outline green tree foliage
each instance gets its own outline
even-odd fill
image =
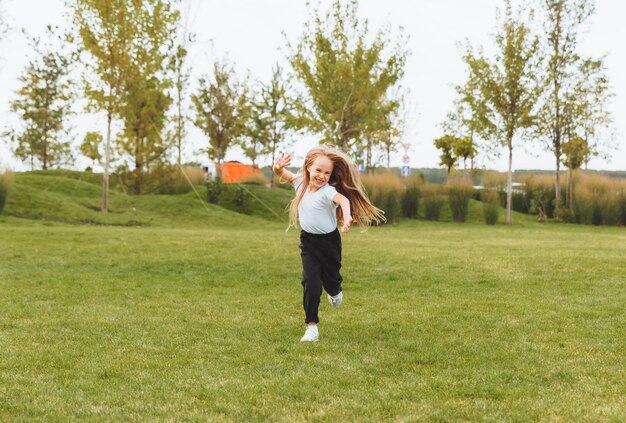
[[[458,159],[463,159],[464,169],[467,170],[467,160],[470,159],[473,168],[473,160],[477,153],[476,147],[475,147],[471,137],[467,136],[463,137],[458,137],[455,142],[453,146],[454,154]]]
[[[226,63],[221,64],[217,62],[214,64],[213,81],[206,76],[199,79],[199,87],[197,92],[191,96],[196,114],[194,124],[205,133],[209,140],[209,147],[205,150],[210,160],[215,162],[217,175],[221,177],[221,169],[224,158],[229,147],[240,140],[246,134],[246,123],[249,117],[250,109],[247,90],[245,86],[236,80],[234,69]]]
[[[578,68],[578,74],[572,90],[566,98],[567,107],[565,109],[566,115],[569,116],[564,132],[566,140],[582,138],[587,146],[587,153],[582,163],[586,164],[594,156],[603,155],[603,150],[610,147],[606,141],[611,139],[606,133],[610,130],[613,119],[607,107],[609,102],[614,96],[609,86],[609,81],[603,60],[586,59],[580,61]]]
[[[65,119],[71,112],[71,84],[69,76],[71,61],[59,45],[63,41],[57,36],[55,28],[48,26],[45,40],[31,38],[31,45],[35,52],[35,57],[29,61],[24,72],[19,78],[21,85],[17,92],[17,98],[10,103],[10,109],[19,116],[22,128],[9,131],[7,135],[15,146],[14,153],[19,159],[30,162],[32,168],[39,166],[45,169],[62,163],[70,157],[70,146],[65,125]]]
[[[174,36],[180,15],[170,2],[163,0],[145,0],[141,2],[134,2],[134,12],[138,17],[139,28],[131,43],[129,67],[124,79],[125,92],[122,98],[122,106],[119,112],[124,124],[124,128],[118,141],[119,148],[134,162],[134,194],[141,194],[143,173],[152,164],[164,158],[168,146],[163,135],[167,121],[166,114],[172,102],[172,98],[165,92],[173,85],[167,70],[170,57],[176,57]]]
[[[577,67],[581,59],[577,51],[582,26],[595,11],[594,1],[586,0],[543,0],[542,2],[546,17],[544,24],[543,47],[543,56],[547,58],[547,67],[544,78],[545,84],[545,94],[537,123],[538,135],[547,141],[548,148],[554,154],[556,166],[556,203],[560,203],[560,168],[562,152],[562,144],[565,140],[565,129],[572,116],[566,111],[574,109],[568,104],[568,97],[572,99],[571,92],[578,76]]]
[[[481,51],[476,52],[468,45],[464,58],[470,70],[471,78],[476,81],[478,97],[472,106],[480,125],[478,129],[484,139],[493,140],[508,149],[508,165],[506,215],[506,223],[511,225],[512,177],[513,143],[517,135],[534,125],[534,112],[541,90],[537,81],[539,60],[538,53],[538,39],[532,36],[527,25],[513,15],[509,1],[507,1],[504,17],[500,19],[500,27],[495,36],[496,53],[490,61]]]
[[[476,105],[479,100],[479,95],[476,78],[471,78],[463,85],[455,87],[459,98],[454,100],[453,110],[447,114],[446,119],[442,125],[445,133],[456,136],[459,142],[455,143],[454,150],[454,154],[459,158],[463,158],[464,168],[467,169],[467,160],[470,159],[470,168],[472,172],[474,168],[474,160],[478,154],[478,145],[477,140],[481,123],[475,111],[477,109]]]
[[[93,163],[98,162],[102,159],[102,155],[100,152],[100,148],[102,144],[103,140],[103,136],[97,132],[90,131],[85,134],[85,136],[79,148],[81,153],[86,157],[90,159]]]
[[[453,168],[457,161],[457,158],[454,153],[455,149],[455,144],[460,140],[455,136],[446,134],[439,138],[434,141],[435,147],[441,151],[440,158],[440,165],[445,166],[447,170],[447,175],[449,177]]]
[[[329,11],[322,15],[314,9],[311,18],[306,24],[301,38],[295,47],[289,44],[289,60],[297,78],[304,86],[306,93],[297,110],[299,126],[322,136],[322,142],[333,143],[345,151],[364,151],[364,141],[368,133],[387,129],[389,114],[398,107],[397,101],[386,101],[386,94],[403,76],[407,53],[404,49],[405,42],[399,39],[393,46],[388,33],[380,30],[369,44],[368,23],[357,18],[358,1],[353,0],[345,4],[336,0]]]

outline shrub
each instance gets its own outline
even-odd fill
[[[422,189],[423,194],[424,210],[425,218],[428,220],[432,220],[436,221],[440,219],[441,210],[444,203],[444,198],[441,194],[441,189],[434,185],[427,185]]]
[[[244,187],[240,185],[236,185],[234,196],[233,198],[233,202],[237,211],[245,214],[249,213],[251,209],[250,204],[251,203],[250,199],[250,195]]]
[[[529,199],[529,211],[536,214],[539,220],[543,220],[554,217],[554,212],[556,207],[555,200],[556,193],[555,186],[555,177],[551,175],[533,175],[522,180]]]
[[[529,203],[525,191],[520,191],[516,190],[512,192],[512,202],[511,207],[514,211],[526,214],[528,214],[529,210]]]
[[[222,191],[222,181],[220,177],[215,177],[215,178],[206,182],[207,190],[207,202],[214,204],[218,204]]]
[[[472,187],[471,182],[466,179],[457,179],[449,181],[448,190],[448,198],[453,221],[458,222],[465,222],[467,218],[469,206],[469,200],[472,195]]]
[[[485,190],[480,193],[480,199],[483,203],[483,213],[486,224],[490,225],[494,225],[497,223],[499,216],[499,196],[497,192],[493,190]]]
[[[564,207],[559,207],[555,212],[555,220],[560,222],[573,223],[575,222],[575,218],[574,213],[570,208]]]
[[[0,213],[1,213],[6,203],[7,196],[9,191],[13,184],[14,178],[13,173],[8,171],[3,172],[5,173],[0,174]]]

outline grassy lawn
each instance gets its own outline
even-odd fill
[[[625,229],[526,223],[511,227],[413,221],[344,236],[344,304],[336,311],[323,301],[320,314],[320,343],[299,344],[303,323],[297,231],[284,232],[285,225],[224,213],[208,218],[170,220],[147,227],[78,226],[0,216],[0,421],[622,421],[626,420],[626,323],[624,317],[626,298]]]

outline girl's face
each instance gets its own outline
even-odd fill
[[[329,180],[332,173],[334,167],[333,162],[326,156],[322,155],[315,158],[313,162],[307,169],[309,176],[311,187],[316,190],[324,186]]]

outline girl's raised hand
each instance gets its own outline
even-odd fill
[[[290,155],[286,155],[282,152],[279,157],[276,160],[276,161],[273,166],[274,170],[276,173],[280,173],[285,167],[290,165],[291,163],[291,157]]]

